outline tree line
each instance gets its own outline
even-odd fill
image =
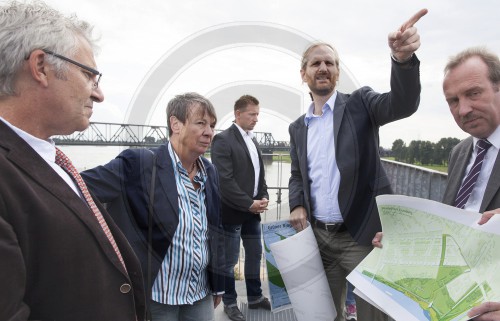
[[[449,155],[453,147],[459,143],[461,139],[448,137],[449,138],[443,138],[436,143],[433,143],[429,141],[413,140],[407,147],[403,140],[399,139],[395,140],[392,146],[392,155],[395,159],[397,161],[413,164],[430,165],[447,165]]]

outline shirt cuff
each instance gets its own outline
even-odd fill
[[[397,59],[391,52],[391,56],[392,60],[398,64],[403,65],[409,64],[412,59],[414,55],[414,53],[408,58],[404,60],[401,60]]]

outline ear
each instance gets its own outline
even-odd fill
[[[170,127],[172,131],[173,134],[179,133],[181,128],[182,123],[178,120],[178,118],[174,116],[170,116],[169,123],[170,121]]]
[[[47,87],[48,85],[48,78],[47,74],[48,70],[46,58],[46,53],[41,50],[34,50],[28,58],[28,67],[31,75],[34,80],[42,86]]]
[[[306,76],[305,71],[306,70],[302,69],[300,71],[302,82],[306,82],[306,78],[305,78]]]

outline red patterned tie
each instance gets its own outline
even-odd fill
[[[125,264],[119,249],[107,224],[102,214],[96,205],[91,196],[88,190],[86,185],[81,176],[70,160],[60,149],[56,148],[56,164],[65,170],[73,179],[77,185],[89,207],[94,214],[102,229],[105,234],[110,242],[116,253],[121,263],[126,271],[127,271]]]

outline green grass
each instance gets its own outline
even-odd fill
[[[448,166],[446,165],[422,165],[418,163],[414,163],[416,164],[410,164],[413,165],[425,168],[438,171],[445,173],[447,173],[448,169]],[[395,160],[394,157],[383,157],[383,159],[393,160],[393,161]]]
[[[281,161],[286,163],[290,163],[291,161],[290,156],[288,152],[274,152],[273,155],[273,161]]]

